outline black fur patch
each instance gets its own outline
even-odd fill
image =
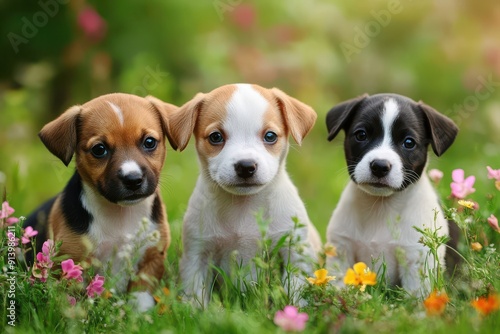
[[[67,223],[72,231],[80,235],[88,232],[90,224],[93,219],[92,215],[84,208],[81,202],[81,198],[83,191],[81,178],[77,171],[75,173],[66,186],[62,194],[62,199],[61,203],[62,207],[62,211]]]
[[[404,180],[401,188],[404,189],[411,184],[416,182],[421,176],[427,161],[427,153],[431,134],[427,132],[423,112],[418,109],[415,105],[405,104],[401,101],[398,101],[400,108],[399,114],[392,127],[392,132],[393,148],[401,158],[403,164]],[[403,144],[405,139],[409,137],[413,138],[416,142],[416,147],[410,150],[405,148]]]
[[[357,165],[362,159],[364,155],[375,147],[381,144],[383,140],[383,131],[381,118],[384,108],[383,103],[374,106],[373,103],[363,103],[353,114],[350,121],[346,122],[344,130],[346,134],[344,143],[345,155],[349,173],[354,182],[354,171]],[[356,133],[361,130],[365,131],[369,139],[365,141],[361,142],[356,139]]]
[[[61,199],[62,211],[65,218],[66,222],[72,231],[80,235],[87,233],[91,222],[93,218],[91,214],[83,208],[81,201],[81,196],[83,191],[82,186],[82,182],[79,174],[76,171],[66,186],[61,194]],[[36,253],[40,252],[43,244],[48,238],[48,218],[50,213],[57,198],[56,196],[43,204],[32,213],[27,218],[23,225],[24,229],[29,226],[38,231],[38,235],[34,239],[36,243]],[[26,261],[30,266],[34,260],[34,253],[31,251],[26,253]]]
[[[392,148],[400,157],[403,164],[404,180],[399,190],[403,190],[411,184],[416,182],[421,176],[427,161],[427,152],[431,135],[426,128],[425,117],[421,111],[414,102],[404,98],[392,95],[386,96],[377,96],[371,97],[362,102],[352,116],[351,121],[346,122],[344,129],[346,133],[344,145],[346,159],[350,176],[354,181],[354,171],[357,165],[367,153],[383,143],[384,137],[384,130],[382,122],[382,117],[386,101],[390,98],[394,99],[398,106],[399,112],[391,127]],[[404,147],[404,140],[410,137],[416,141],[416,147],[410,150]],[[358,131],[365,131],[368,140],[359,141],[355,138]]]
[[[150,218],[152,222],[157,223],[163,220],[164,216],[163,218],[164,213],[163,213],[161,201],[159,196],[158,193],[155,197],[151,213],[151,217]]]

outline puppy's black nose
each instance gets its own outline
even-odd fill
[[[373,160],[370,164],[370,168],[373,175],[379,178],[386,176],[389,172],[391,168],[391,165],[389,161],[385,160],[381,160],[377,159],[378,160]]]
[[[238,162],[234,165],[234,166],[236,173],[239,177],[246,179],[252,177],[255,173],[257,170],[257,164],[255,161],[251,160],[242,160]]]
[[[119,177],[125,187],[129,190],[130,190],[134,191],[139,189],[140,188],[143,181],[143,174],[138,172],[130,172],[132,173],[123,174],[125,175],[120,174]]]

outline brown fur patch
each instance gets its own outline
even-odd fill
[[[146,290],[153,291],[161,279],[165,271],[164,262],[166,255],[166,250],[160,250],[156,247],[152,247],[147,249],[142,260],[139,264],[137,273],[138,277],[138,281],[130,281],[128,287],[128,291],[135,291],[137,290],[142,291]]]
[[[87,249],[84,242],[84,236],[74,233],[69,227],[63,214],[61,204],[61,196],[59,196],[54,204],[53,208],[49,215],[49,231],[48,236],[54,240],[55,242],[62,241],[62,244],[59,250],[59,254],[68,255],[75,263],[80,262],[86,259],[90,253],[91,249]]]
[[[225,138],[226,134],[224,132],[223,123],[227,116],[227,104],[236,90],[236,85],[227,85],[218,88],[207,94],[204,100],[203,107],[199,115],[194,129],[194,133],[196,141],[196,147],[202,162],[206,162],[208,158],[215,156],[221,151],[225,144],[213,145],[209,142],[209,135],[216,131],[220,131]]]
[[[300,145],[303,139],[309,132],[312,128],[317,118],[317,115],[311,107],[296,99],[288,95],[275,87],[270,90],[275,97],[275,100],[284,117],[286,125],[295,141]]]
[[[158,178],[163,165],[166,153],[165,142],[165,134],[161,125],[161,121],[148,100],[131,95],[117,96],[113,94],[104,96],[93,100],[83,105],[79,120],[80,125],[78,133],[77,160],[78,170],[84,181],[95,185],[103,178],[116,175],[123,162],[127,160],[134,160],[140,165],[148,166]],[[114,153],[111,158],[96,158],[90,153],[93,146],[101,143]],[[155,151],[145,154],[142,148],[143,140],[150,136],[157,140],[158,146]],[[108,102],[113,103],[121,109],[124,121],[123,126]]]
[[[170,232],[170,228],[168,223],[164,204],[162,202],[162,212],[157,227],[160,233],[160,240],[156,247],[148,248],[138,266],[137,276],[140,278],[136,281],[130,281],[128,287],[128,291],[135,291],[137,290],[142,291],[147,290],[152,291],[154,290],[164,274],[165,270],[164,262],[166,258],[171,239]],[[157,191],[157,192],[159,196],[159,191]]]
[[[288,147],[288,138],[289,132],[284,118],[277,105],[276,104],[274,99],[269,99],[273,96],[268,92],[270,91],[254,85],[253,87],[269,101],[269,106],[264,115],[264,124],[261,135],[263,139],[267,131],[272,131],[278,135],[278,140],[273,144],[265,144],[266,149],[272,154],[276,156],[282,156]]]

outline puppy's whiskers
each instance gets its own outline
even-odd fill
[[[409,184],[413,184],[417,182],[419,180],[420,176],[417,172],[414,171],[409,169],[405,169],[404,172],[404,182]]]
[[[166,173],[162,173],[158,181],[158,186],[160,189],[162,193],[166,193],[169,197],[173,195],[172,190],[173,189],[172,185],[173,175]]]

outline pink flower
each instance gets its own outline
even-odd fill
[[[438,184],[441,180],[443,177],[443,172],[437,169],[430,169],[428,173],[430,179],[436,184]]]
[[[89,284],[86,289],[88,297],[93,298],[95,294],[97,296],[101,295],[104,290],[105,290],[103,286],[104,285],[105,277],[97,275],[96,273],[96,275]]]
[[[8,242],[13,244],[8,246],[10,246],[17,247],[19,243],[19,238],[17,238],[13,232],[9,231],[7,231],[7,234]]]
[[[51,269],[53,265],[52,257],[55,255],[55,250],[53,241],[51,239],[47,239],[43,244],[41,252],[37,253],[36,260],[37,260],[34,264],[32,270],[32,276],[29,282],[34,283],[34,278],[40,279],[40,281],[45,282],[49,275],[49,269]]]
[[[499,180],[500,182],[500,169],[495,170],[493,169],[489,166],[487,166],[488,174],[488,178],[491,179]]]
[[[21,239],[22,243],[22,244],[26,244],[30,242],[30,238],[35,236],[39,233],[30,226],[28,226],[24,231],[24,233]]]
[[[89,7],[84,9],[79,13],[78,20],[78,24],[85,34],[89,39],[97,42],[101,40],[105,37],[107,27],[106,22],[95,9]]]
[[[79,282],[83,282],[83,276],[82,278],[83,268],[79,265],[75,265],[73,259],[69,259],[61,262],[61,267],[63,272],[62,277],[68,280],[73,279],[77,280]]]
[[[42,250],[42,252],[39,252],[36,257],[38,262],[42,265],[50,269],[53,265],[52,257],[55,255],[54,243],[50,238],[43,243]]]
[[[67,297],[67,299],[68,303],[72,306],[75,306],[77,301],[76,302],[76,298],[70,295],[65,296]]]
[[[305,325],[308,319],[308,315],[305,313],[299,313],[297,308],[289,305],[290,306],[285,306],[284,310],[276,312],[274,319],[274,323],[278,326],[285,331],[302,331],[305,329]]]
[[[9,205],[7,201],[2,202],[2,206],[0,212],[0,219],[5,219],[5,223],[8,225],[11,225],[18,222],[19,220],[18,218],[14,217],[8,217],[11,215],[16,211],[11,207]]]
[[[500,169],[494,170],[489,166],[487,166],[488,174],[488,178],[491,179],[495,179],[495,184],[496,188],[500,191]]]
[[[500,234],[500,229],[497,217],[496,217],[492,214],[487,220],[491,228],[497,232],[499,232]]]
[[[235,24],[241,28],[241,29],[246,30],[250,29],[255,23],[256,19],[256,12],[254,6],[249,4],[241,4],[233,9],[233,11],[231,15],[233,20]]]
[[[475,181],[475,176],[470,176],[464,179],[464,169],[457,169],[452,172],[452,177],[453,181],[450,185],[451,189],[451,195],[458,199],[464,199],[466,196],[475,192],[475,188],[473,188]]]
[[[2,219],[6,218],[15,212],[15,210],[11,207],[9,205],[7,201],[5,201],[2,203],[2,207],[0,211],[0,219]]]

